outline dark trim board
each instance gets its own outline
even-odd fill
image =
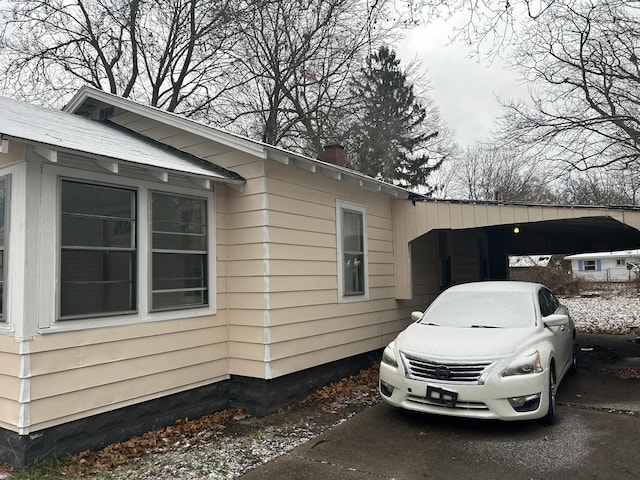
[[[232,377],[230,403],[231,407],[242,409],[255,416],[265,416],[275,412],[280,408],[302,398],[314,390],[370,367],[380,359],[381,352],[374,351],[300,371],[270,380],[266,380],[239,376]]]
[[[0,428],[0,463],[6,463],[20,469],[50,457],[72,454],[87,450],[98,450],[110,444],[123,441],[151,430],[172,424],[182,418],[198,418],[228,408],[239,408],[255,416],[264,416],[274,412],[283,406],[302,398],[311,391],[369,367],[379,360],[381,352],[370,352],[269,380],[238,376],[233,376],[228,380],[148,401],[53,427],[27,435],[19,435],[15,432]]]
[[[148,401],[49,428],[26,435],[20,435],[0,428],[0,463],[8,463],[18,469],[49,457],[62,456],[88,450],[96,450],[131,437],[163,426],[170,425],[180,418],[197,418],[228,407],[229,382],[225,381]]]

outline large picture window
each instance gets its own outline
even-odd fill
[[[152,200],[152,310],[161,310],[199,306],[208,305],[208,284],[207,271],[208,259],[207,220],[207,199],[153,192]]]
[[[340,298],[344,301],[366,299],[367,289],[367,271],[365,210],[361,207],[349,204],[339,203],[338,208],[339,271],[340,293]]]
[[[136,237],[136,192],[131,189],[64,180],[61,183],[61,199],[60,318],[89,317],[136,312]]]

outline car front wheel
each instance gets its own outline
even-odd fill
[[[549,401],[548,410],[546,414],[543,418],[543,423],[547,425],[553,425],[556,420],[556,383],[555,372],[552,366],[549,370],[548,395]]]
[[[575,334],[572,343],[572,362],[568,371],[571,375],[577,373],[577,349],[575,339]]]

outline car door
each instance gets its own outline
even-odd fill
[[[556,354],[556,361],[558,365],[557,373],[559,374],[565,370],[572,361],[573,354],[572,335],[570,324],[555,327],[547,327],[552,333],[552,340]],[[546,288],[541,288],[538,293],[539,294],[540,310],[543,318],[555,313],[562,314],[567,313],[553,294]]]

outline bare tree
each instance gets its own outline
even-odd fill
[[[555,181],[555,177],[538,162],[532,161],[521,153],[498,148],[477,146],[469,149],[458,159],[447,166],[453,170],[448,190],[463,198],[479,200],[523,201],[541,203],[550,203],[556,200],[549,185]]]
[[[230,96],[225,111],[230,112],[227,121],[232,124],[241,123],[247,134],[270,144],[278,145],[318,156],[322,155],[324,143],[337,135],[341,119],[348,111],[353,100],[347,84],[352,73],[359,69],[371,46],[379,42],[384,30],[376,27],[376,21],[381,13],[384,1],[365,2],[360,0],[266,0],[259,9],[255,9],[245,16],[241,26],[241,40],[233,51],[241,64],[241,72],[247,83]]]
[[[537,149],[538,154],[565,162],[570,170],[586,170],[597,168],[640,169],[640,18],[640,6],[636,0],[588,0],[568,4],[560,2],[549,7],[551,15],[530,24],[519,40],[520,46],[516,56],[518,66],[527,76],[530,85],[540,85],[531,90],[533,104],[510,104],[508,113],[503,120],[504,135],[514,142]]]
[[[638,190],[638,174],[630,171],[624,172],[609,172],[601,170],[592,170],[584,173],[574,173],[566,179],[560,189],[559,197],[561,201],[568,204],[587,205],[636,205]]]
[[[180,111],[188,115],[204,111],[225,90],[237,85],[232,74],[233,58],[226,54],[236,39],[232,19],[236,2],[221,0],[74,0],[15,0],[0,12],[3,19],[0,41],[5,92],[13,90],[15,95],[40,103],[59,106],[81,85],[90,85],[124,97],[129,97],[169,111]]]

